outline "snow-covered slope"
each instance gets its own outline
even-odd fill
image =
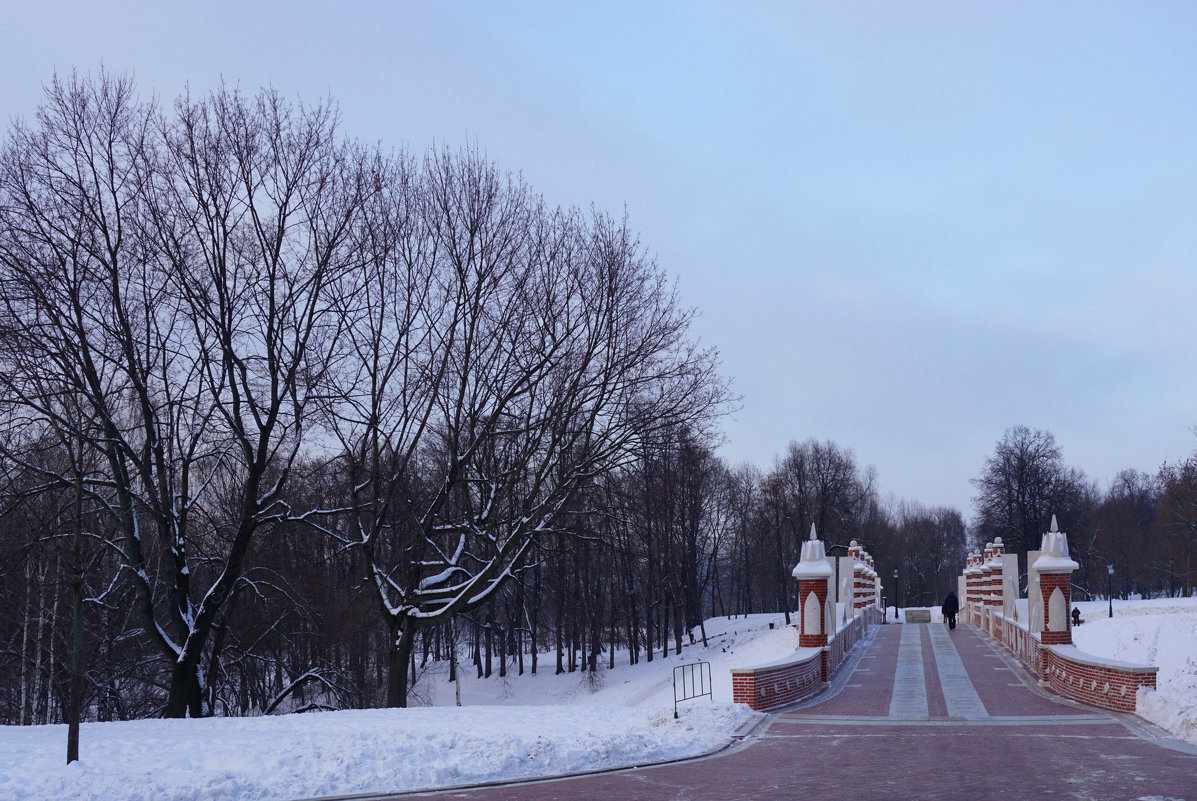
[[[433,666],[420,677],[412,702],[438,705],[400,710],[364,710],[256,718],[171,721],[160,720],[83,724],[80,763],[64,766],[66,726],[0,727],[0,801],[148,799],[291,799],[338,794],[396,791],[557,774],[696,755],[722,747],[755,713],[731,702],[730,668],[773,660],[794,652],[798,638],[778,614],[706,621],[709,646],[685,646],[683,653],[628,667],[626,653],[618,653],[614,670],[553,676],[553,659],[542,659],[537,676],[476,679],[470,664],[463,666],[463,708],[454,707],[454,686],[447,681],[447,665]],[[672,667],[701,660],[711,661],[714,697],[684,702],[673,720]]]
[[[541,655],[537,676],[516,677],[511,669],[506,679],[497,678],[497,669],[490,679],[477,679],[472,662],[462,666],[462,700],[464,705],[513,704],[572,704],[633,706],[668,709],[672,715],[673,701],[672,680],[674,667],[699,661],[711,662],[714,703],[732,704],[730,668],[764,663],[795,653],[799,637],[793,626],[786,626],[780,613],[736,618],[715,618],[705,621],[708,647],[704,648],[697,630],[695,645],[685,644],[682,653],[662,657],[658,651],[652,663],[644,661],[630,668],[626,651],[617,651],[615,669],[608,670],[606,653],[600,661],[600,670],[594,675],[579,673],[554,675],[555,661],[552,655]],[[426,670],[417,684],[418,703],[446,706],[454,705],[454,686],[448,682],[448,665],[442,662]],[[703,698],[686,706],[710,704],[711,700]]]
[[[1112,619],[1107,602],[1100,601],[1076,603],[1085,622],[1073,631],[1074,642],[1080,649],[1099,656],[1158,666],[1156,691],[1141,690],[1137,702],[1137,713],[1190,743],[1197,744],[1197,598],[1114,601]]]

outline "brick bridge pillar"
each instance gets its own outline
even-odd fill
[[[980,600],[978,588],[981,572],[979,567],[980,555],[974,551],[968,554],[967,566],[964,572],[966,583],[966,593],[963,600],[966,611],[966,620],[975,625],[978,621],[976,613],[976,608]]]
[[[1071,625],[1070,576],[1080,565],[1069,557],[1067,535],[1059,531],[1056,519],[1053,514],[1050,531],[1044,534],[1040,555],[1034,563],[1034,568],[1039,574],[1039,585],[1043,603],[1044,623],[1040,638],[1043,645],[1072,644]]]
[[[988,579],[988,584],[986,588],[984,602],[987,607],[1000,607],[1002,596],[1003,566],[1001,559],[1004,552],[1003,540],[999,537],[994,540],[989,551],[989,557],[986,563],[986,568]]]
[[[829,581],[835,572],[826,557],[824,545],[817,537],[815,527],[812,523],[809,541],[803,543],[800,561],[792,571],[793,576],[798,580],[800,605],[800,628],[799,647],[823,647],[828,644],[829,622],[832,618],[827,612]]]

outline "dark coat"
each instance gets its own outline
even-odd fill
[[[954,591],[949,591],[942,606],[941,611],[945,617],[953,617],[959,612],[959,603],[956,595]]]

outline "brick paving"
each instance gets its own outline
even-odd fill
[[[422,797],[484,801],[513,798],[528,801],[607,799],[658,801],[665,799],[865,799],[966,799],[970,801],[1036,799],[1197,799],[1197,755],[1161,745],[1158,731],[1132,717],[1108,713],[1044,694],[1024,671],[972,628],[959,627],[943,639],[940,623],[878,626],[873,637],[857,646],[866,650],[850,659],[823,696],[769,717],[764,732],[738,749],[698,760],[571,779],[552,780],[427,795]],[[921,675],[927,699],[925,712],[914,720],[909,703],[896,705],[902,716],[891,716],[897,678]],[[898,671],[898,652],[904,628],[910,637],[918,627],[922,669]]]

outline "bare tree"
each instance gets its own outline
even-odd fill
[[[965,525],[961,513],[957,509],[942,507],[927,508],[916,502],[899,502],[893,510],[894,540],[886,550],[886,558],[892,558],[900,567],[901,597],[908,606],[937,605],[950,589],[954,589],[955,576],[962,570],[967,546]]]
[[[330,413],[354,478],[353,513],[340,535],[363,551],[391,641],[387,704],[405,706],[411,650],[417,632],[487,603],[501,585],[527,563],[533,548],[583,514],[578,492],[604,471],[630,458],[637,442],[681,421],[705,427],[726,401],[726,388],[715,372],[714,353],[695,349],[685,337],[690,315],[679,310],[666,281],[620,222],[547,208],[519,180],[505,176],[476,153],[431,152],[418,172],[410,163],[394,164],[396,192],[379,208],[359,291],[345,293],[353,367],[333,384]]]
[[[1158,475],[1160,494],[1157,504],[1157,517],[1155,525],[1168,545],[1168,552],[1170,579],[1170,593],[1175,585],[1183,592],[1192,592],[1197,583],[1197,570],[1193,558],[1197,545],[1197,453],[1180,462],[1162,466]]]
[[[3,374],[17,409],[14,425],[53,426],[72,433],[104,459],[106,470],[83,478],[83,491],[118,522],[124,581],[132,582],[144,632],[171,673],[164,711],[167,716],[207,714],[202,657],[218,615],[241,585],[249,543],[259,527],[290,517],[282,492],[305,439],[311,390],[326,369],[340,325],[327,290],[351,260],[346,238],[362,191],[352,151],[336,139],[335,118],[329,107],[295,107],[268,91],[251,100],[224,88],[201,100],[182,98],[169,118],[137,100],[131,80],[103,73],[97,78],[54,79],[34,125],[15,124],[0,163],[0,268],[5,289]],[[57,411],[53,400],[63,391],[79,396],[100,433],[79,427]],[[80,483],[68,473],[44,477],[67,486]]]
[[[975,516],[974,534],[982,542],[1002,537],[1007,553],[1025,555],[1027,550],[1037,547],[1039,538],[1047,528],[1053,513],[1059,516],[1061,525],[1076,531],[1078,497],[1085,484],[1084,474],[1065,465],[1060,448],[1051,432],[1030,429],[1020,425],[1008,429],[984,464],[981,473],[972,482],[978,493],[973,500]]]

